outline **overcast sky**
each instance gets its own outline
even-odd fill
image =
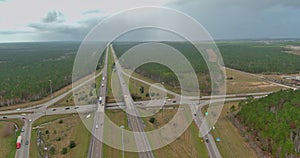
[[[272,39],[277,38],[300,38],[300,0],[104,0],[23,0],[0,0],[0,42],[40,41],[57,41],[82,40],[91,29],[104,18],[122,10],[144,6],[161,6],[175,9],[184,13],[194,18],[205,27],[214,39],[263,39],[268,38]]]

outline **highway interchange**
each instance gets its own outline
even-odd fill
[[[94,123],[92,130],[95,135],[91,137],[88,157],[95,158],[102,158],[102,142],[98,138],[103,137],[104,113],[106,109],[118,109],[121,107],[113,103],[114,104],[106,104],[105,100],[106,96],[107,78],[107,71],[108,49],[111,49],[115,64],[115,68],[117,72],[121,86],[124,99],[122,103],[131,114],[135,114],[135,116],[128,114],[127,115],[129,121],[129,125],[132,129],[134,131],[141,134],[135,134],[135,140],[138,150],[143,152],[139,152],[139,157],[154,158],[147,136],[144,134],[144,128],[141,122],[142,122],[138,111],[135,107],[144,108],[153,108],[157,106],[152,104],[148,105],[149,101],[134,102],[130,94],[128,86],[124,81],[123,76],[128,76],[128,74],[123,71],[120,64],[119,64],[111,44],[106,51],[105,63],[102,71],[97,74],[93,77],[74,87],[70,90],[60,95],[55,97],[49,101],[39,105],[16,110],[4,111],[0,111],[1,119],[5,119],[16,118],[24,120],[24,125],[25,131],[22,132],[23,142],[21,148],[16,151],[16,158],[29,158],[29,150],[30,144],[24,145],[25,140],[29,140],[30,143],[32,126],[33,122],[43,116],[63,114],[80,113],[90,113],[95,112]],[[52,105],[73,92],[73,90],[77,89],[99,76],[99,75],[103,74],[104,79],[98,93],[102,98],[102,103],[98,102],[97,104],[84,105],[68,107],[48,108]],[[195,115],[194,120],[199,129],[202,123],[203,118],[201,110],[202,107],[211,103],[212,102],[222,102],[222,96],[205,96],[196,99],[202,100],[199,104],[195,104],[195,98],[184,96],[184,102],[180,102],[183,104],[188,104],[192,112],[191,115]],[[209,141],[205,144],[211,158],[219,158],[221,155],[212,136],[209,133],[203,137]],[[247,99],[247,96],[255,96],[255,98],[263,97],[269,94],[269,92],[257,93],[240,94],[226,95],[226,101],[238,101]],[[165,106],[179,105],[180,99],[180,95],[165,89],[160,89],[167,92],[175,97],[172,101],[165,102]],[[131,78],[152,86],[152,84],[135,77],[131,76]],[[25,117],[21,113],[27,113]],[[155,87],[159,89],[162,87]]]

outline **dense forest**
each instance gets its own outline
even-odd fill
[[[263,151],[270,153],[275,157],[288,157],[294,155],[299,157],[300,151],[300,91],[286,90],[271,94],[265,98],[257,99],[250,98],[246,101],[239,103],[241,110],[237,113],[236,118],[240,123],[244,125],[246,132],[251,134],[253,138],[257,143]]]
[[[49,43],[14,43],[0,44],[0,106],[20,103],[31,100],[37,100],[49,94],[50,91],[49,80],[52,80],[52,86],[54,91],[59,89],[71,83],[71,76],[74,59],[80,43],[66,42],[51,42]]]
[[[231,68],[253,73],[277,74],[281,74],[300,73],[300,56],[292,54],[286,53],[284,52],[288,49],[284,46],[291,45],[300,45],[300,42],[275,42],[271,43],[261,42],[218,42],[218,47],[223,57],[224,62],[226,66]]]
[[[80,45],[80,42],[37,42],[35,43],[4,43],[0,44],[0,106],[11,105],[31,101],[38,100],[50,94],[50,81],[51,79],[53,91],[56,91],[72,83],[72,74],[73,66],[76,54]],[[102,56],[99,60],[97,67],[94,69],[100,69],[102,65],[104,57]]]
[[[57,90],[71,83],[71,75],[74,61],[80,42],[43,42],[39,43],[0,43],[0,106],[7,105],[11,105],[28,101],[37,100],[49,95],[50,90],[49,85],[49,80],[52,80],[53,91]],[[300,56],[285,53],[287,45],[300,45],[300,42],[264,42],[244,41],[246,42],[236,41],[233,42],[227,41],[225,42],[218,42],[217,44],[223,57],[224,62],[227,67],[255,73],[295,73],[300,71]],[[179,51],[189,60],[196,72],[198,77],[201,91],[202,94],[210,92],[210,78],[206,64],[201,56],[197,51],[193,45],[185,42],[163,42],[163,43],[175,48]],[[168,84],[174,87],[180,86],[176,77],[170,69],[165,66],[152,63],[140,66],[136,71],[141,74],[154,80]],[[119,56],[135,45],[140,44],[140,42],[115,42],[114,47],[118,56]],[[100,62],[97,68],[101,65]]]

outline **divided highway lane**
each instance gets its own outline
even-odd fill
[[[101,101],[102,102],[98,101],[97,106],[97,110],[94,117],[94,121],[92,130],[92,134],[90,143],[89,149],[89,153],[88,157],[91,158],[100,158],[102,157],[102,153],[103,145],[101,141],[97,138],[102,138],[103,136],[104,126],[104,122],[106,98],[107,80],[107,75],[108,55],[108,51],[109,47],[107,47],[106,51],[105,62],[104,67],[102,71],[103,73],[101,81],[101,85],[98,91],[99,97],[101,97]]]
[[[206,148],[208,149],[209,154],[211,158],[221,158],[221,155],[217,147],[213,138],[209,132],[208,134],[203,137],[204,139],[209,141],[205,141]],[[189,104],[191,111],[193,115],[194,120],[196,124],[200,131],[201,124],[206,122],[203,122],[203,116],[201,110],[201,108],[198,108],[196,104]],[[207,104],[203,103],[199,105],[201,107]],[[207,128],[209,127],[205,126],[207,130]],[[204,133],[201,134],[204,135]]]
[[[124,97],[124,101],[126,106],[126,111],[129,111],[131,114],[126,113],[129,121],[129,124],[133,131],[139,133],[134,133],[135,141],[137,147],[139,151],[141,151],[145,150],[147,152],[139,152],[139,157],[142,158],[154,158],[154,156],[150,145],[147,137],[144,130],[141,118],[137,116],[140,116],[138,111],[137,110],[134,106],[128,86],[125,82],[125,81],[122,75],[121,69],[122,69],[118,61],[113,48],[111,44],[110,46],[115,64],[115,68],[117,72],[121,86],[122,93]]]

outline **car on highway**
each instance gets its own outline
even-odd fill
[[[209,139],[207,138],[205,138],[206,143],[209,143]]]
[[[68,107],[66,108],[65,109],[65,110],[69,110],[71,108]]]
[[[97,128],[95,129],[98,129],[98,125],[94,126]]]
[[[52,111],[56,111],[56,109],[52,109]]]
[[[3,115],[3,119],[6,119],[8,117],[4,116]]]
[[[29,143],[28,139],[27,141],[26,139],[25,145],[28,145]]]
[[[78,109],[80,107],[77,106],[73,109]]]
[[[26,116],[26,114],[24,113],[21,114],[22,116]]]
[[[22,109],[18,108],[15,110],[19,111]]]
[[[104,87],[104,84],[100,85],[103,87]]]
[[[32,122],[32,119],[29,119],[29,122]]]

